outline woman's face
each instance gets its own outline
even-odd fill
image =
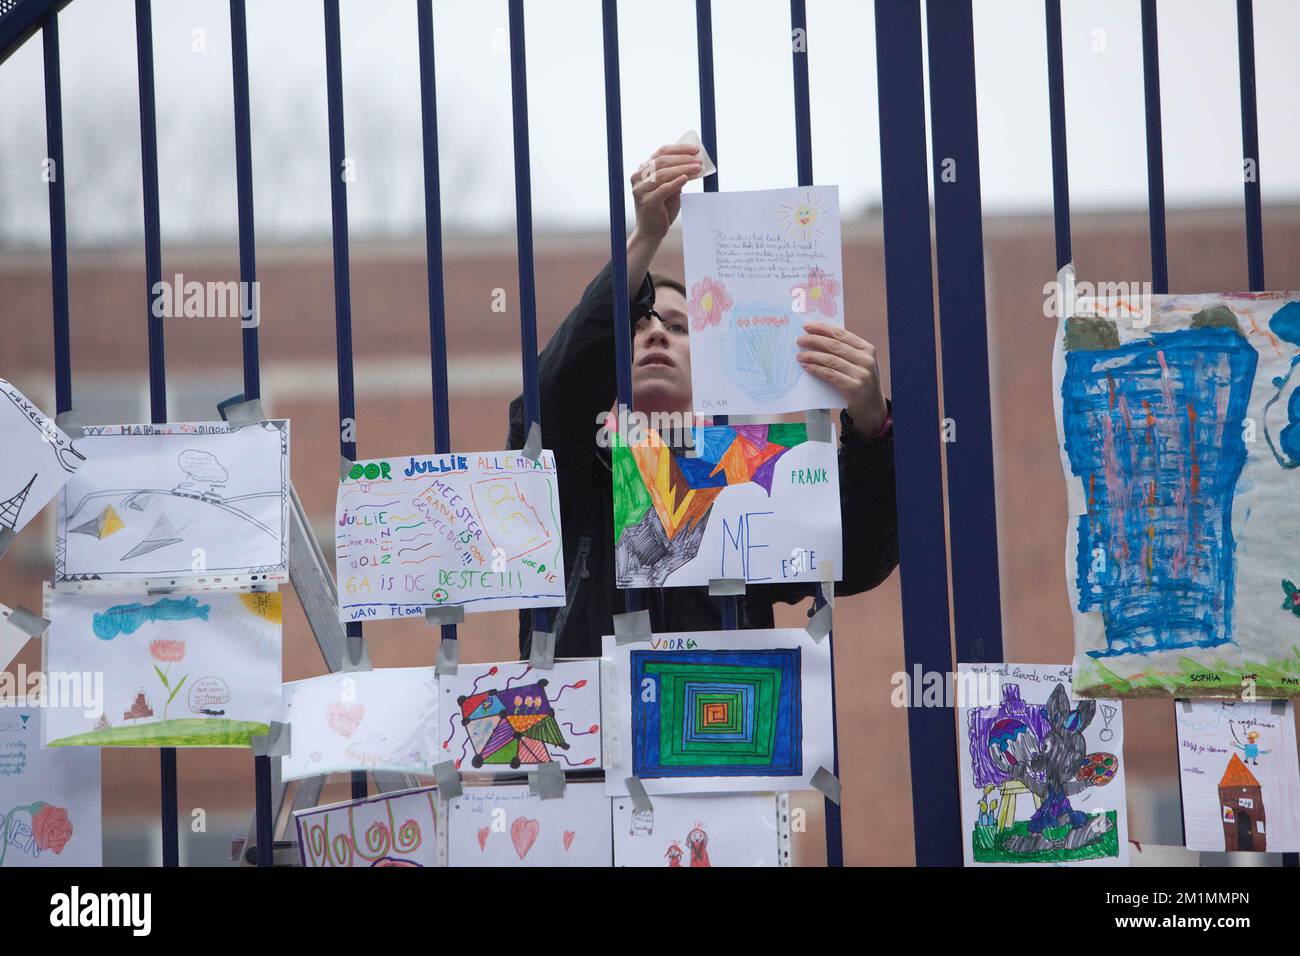
[[[643,316],[635,322],[632,367],[633,398],[635,408],[642,412],[666,411],[689,412],[692,406],[692,392],[688,324],[685,298],[676,289],[664,287],[656,290],[655,315]]]

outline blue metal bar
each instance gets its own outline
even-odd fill
[[[1061,16],[1060,0],[1045,0],[1051,146],[1053,177],[1053,196],[1057,266],[1058,270],[1072,261],[1069,206],[1068,165],[1065,116]]]
[[[449,396],[445,318],[444,283],[436,93],[432,0],[419,0],[417,6],[426,234],[426,246],[434,434],[435,453],[442,454],[450,452]],[[457,640],[457,625],[441,625],[441,640]]]
[[[716,107],[712,29],[711,0],[696,0],[697,56],[700,97],[701,125],[701,139],[705,149],[716,167],[718,161],[716,123]],[[719,175],[716,171],[702,179],[704,192],[716,192],[719,187]]]
[[[1153,293],[1166,295],[1169,290],[1165,206],[1157,14],[1157,0],[1142,0],[1141,6],[1147,155],[1149,220]]]
[[[931,121],[933,140],[936,238],[944,407],[953,410],[961,441],[945,443],[951,564],[962,571],[952,577],[957,660],[971,663],[1003,660],[995,489],[992,440],[973,27],[971,0],[956,0],[950,4],[927,4]]]
[[[341,36],[339,0],[324,0],[328,125],[332,218],[333,267],[335,292],[338,399],[341,455],[349,460],[357,460],[355,436],[356,418],[353,365],[347,206],[342,78]],[[352,798],[361,800],[368,795],[367,775],[363,770],[351,773]],[[363,636],[361,623],[352,622],[345,625],[350,650]]]
[[[147,303],[148,343],[151,422],[162,423],[167,421],[163,321],[160,310],[154,308],[155,296],[162,280],[155,99],[150,0],[136,0],[135,9],[141,138]],[[161,748],[160,753],[162,852],[163,867],[179,867],[179,830],[177,760],[175,748]]]
[[[905,661],[908,674],[952,671],[949,610],[945,589],[935,590],[933,581],[947,579],[947,565],[942,488],[929,218],[930,208],[926,170],[925,108],[919,0],[876,0],[875,9],[886,289],[893,382],[895,443]],[[951,711],[943,708],[909,707],[908,720],[916,862],[919,866],[960,865],[962,860],[955,729]]]
[[[61,80],[57,14],[51,13],[43,23],[42,30],[48,159],[52,162],[49,198],[52,292],[55,365],[56,415],[72,409],[68,280],[65,178],[61,101]]]
[[[1257,106],[1256,99],[1253,0],[1237,0],[1237,21],[1242,132],[1244,164],[1249,163],[1248,175],[1244,175],[1246,231],[1250,291],[1261,291],[1265,289]]]

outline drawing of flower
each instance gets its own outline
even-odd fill
[[[51,849],[55,854],[60,854],[72,836],[73,828],[69,820],[67,809],[46,804],[42,804],[40,809],[33,814],[33,831],[37,847],[41,850]]]
[[[168,667],[165,673],[156,663],[154,668],[165,689],[169,692],[169,696],[164,706],[163,721],[167,721],[167,709],[186,682],[188,675],[183,676],[174,688],[170,682],[169,677],[172,664],[183,660],[185,652],[185,642],[180,640],[162,639],[155,639],[150,642],[150,654],[156,661],[167,663]]]
[[[1289,611],[1300,618],[1300,589],[1290,580],[1283,579],[1281,585],[1286,596],[1281,609]]]
[[[797,287],[804,290],[806,295],[806,310],[811,313],[819,313],[828,317],[834,317],[838,311],[838,296],[841,290],[839,281],[830,276],[820,268],[815,266],[810,269],[807,281]]]
[[[691,295],[687,310],[692,318],[692,326],[695,331],[701,331],[711,325],[715,326],[720,324],[724,312],[732,306],[732,300],[725,288],[725,283],[706,276],[699,282],[692,284]]]

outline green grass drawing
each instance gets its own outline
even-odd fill
[[[1088,845],[1070,850],[1060,849],[1050,849],[1024,854],[1013,853],[1005,848],[1006,841],[1015,836],[1029,836],[1028,821],[1017,821],[1010,829],[998,831],[993,827],[975,827],[972,832],[973,859],[977,862],[986,863],[1069,862],[1118,857],[1118,832],[1116,811],[1108,811],[1104,814],[1110,822],[1110,829],[1099,839]],[[1062,840],[1069,831],[1069,826],[1047,827],[1043,832],[1048,839]],[[1099,815],[1091,814],[1090,819]]]
[[[1177,672],[1150,670],[1125,678],[1111,670],[1098,660],[1085,657],[1076,674],[1076,694],[1085,697],[1107,697],[1120,695],[1128,697],[1207,696],[1219,697],[1240,695],[1243,687],[1243,679],[1248,676],[1254,680],[1254,691],[1260,697],[1292,696],[1300,693],[1300,646],[1293,646],[1293,657],[1258,663],[1248,661],[1238,665],[1230,665],[1220,658],[1208,665],[1189,657],[1179,658]]]
[[[99,729],[51,741],[49,747],[78,746],[121,747],[248,747],[253,736],[267,735],[269,728],[265,723],[214,718],[180,718],[171,720]]]

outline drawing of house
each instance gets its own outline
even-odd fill
[[[1230,760],[1218,787],[1226,851],[1247,851],[1266,852],[1265,815],[1261,784],[1235,753]]]
[[[130,709],[124,712],[123,718],[126,720],[137,719],[145,717],[152,717],[154,714],[145,697],[143,691],[139,691],[136,696]]]

